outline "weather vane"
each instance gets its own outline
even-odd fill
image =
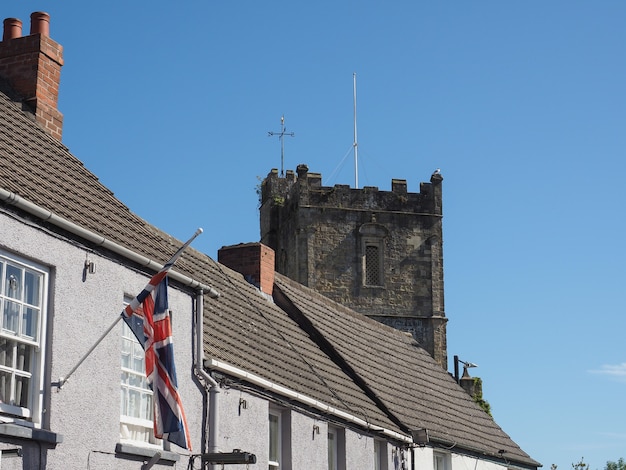
[[[277,135],[281,143],[281,171],[280,175],[284,177],[284,137],[289,136],[294,137],[295,134],[292,132],[287,134],[284,122],[284,114],[281,118],[281,129],[280,133],[276,132],[269,131],[267,136],[273,136]]]

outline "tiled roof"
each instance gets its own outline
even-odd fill
[[[224,282],[214,284],[222,295],[219,301],[205,303],[205,345],[209,357],[222,361],[337,408],[371,423],[399,432],[400,430],[366,395],[320,348],[302,329],[269,299],[256,288],[244,280],[240,274],[220,266]]]
[[[281,276],[277,276],[277,287],[303,317],[323,336],[319,339],[237,274],[190,247],[178,262],[175,270],[218,290],[222,296],[216,300],[205,297],[205,349],[208,356],[324,403],[378,426],[397,432],[425,428],[441,443],[492,456],[504,449],[506,459],[531,467],[538,465],[513,442],[426,353],[404,334],[378,324],[323,297]],[[8,96],[6,88],[0,82],[0,188],[11,192],[63,218],[148,258],[163,263],[182,244],[134,214],[122,203],[61,143],[50,136]],[[0,209],[10,210],[6,204],[0,202]]]
[[[20,104],[10,100],[4,93],[0,93],[0,187],[16,194],[35,204],[47,209],[64,218],[140,253],[150,250],[149,256],[164,261],[176,241],[170,239],[133,213],[123,204],[61,143],[47,134],[27,113],[22,112]]]
[[[209,257],[190,247],[176,264],[175,270],[219,291],[222,296],[217,300],[205,298],[205,347],[209,356],[254,374],[379,426],[395,431],[400,431],[357,385],[352,382],[287,315],[265,298],[239,274],[218,264]],[[164,263],[182,244],[135,215],[123,204],[57,140],[48,136],[45,131],[4,94],[0,92],[0,187],[87,229],[148,258]]]
[[[298,309],[291,315],[305,327],[314,328],[328,341],[330,346],[340,357],[367,385],[374,394],[387,406],[390,413],[397,418],[410,430],[427,429],[432,440],[448,446],[456,446],[506,461],[514,460],[532,466],[540,465],[517,445],[435,361],[426,351],[419,347],[409,335],[381,324],[347,308],[277,273],[275,281],[275,296],[278,304],[283,304],[285,299]]]

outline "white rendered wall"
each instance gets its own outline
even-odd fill
[[[269,446],[268,401],[257,396],[233,389],[227,389],[221,388],[219,397],[220,426],[218,440],[219,452],[230,452],[236,449],[255,454],[257,458],[257,464],[251,468],[267,468]],[[246,466],[228,465],[229,469],[237,470]],[[245,408],[239,407],[242,399],[245,403]]]
[[[291,417],[292,445],[292,469],[328,469],[328,445],[327,424],[300,413],[292,412]],[[314,432],[314,427],[319,428],[319,435],[316,429]]]
[[[269,420],[270,402],[255,395],[234,389],[220,389],[220,451],[227,452],[237,449],[255,454],[257,458],[257,464],[249,467],[263,469],[268,468],[269,452]],[[289,422],[290,432],[290,466],[284,460],[280,470],[296,469],[324,470],[328,468],[327,443],[327,422],[317,420],[309,416],[284,407],[282,412],[284,419]],[[246,468],[245,466],[229,465],[228,468],[234,470]],[[314,426],[319,427],[319,434],[314,433]],[[245,403],[245,408],[239,406],[242,399]]]
[[[88,468],[93,469],[138,469],[138,462],[115,456],[115,448],[119,441],[120,397],[121,323],[117,325],[77,370],[61,390],[49,385],[68,373],[78,361],[117,318],[122,310],[124,295],[135,296],[147,283],[149,276],[139,274],[115,262],[94,254],[0,213],[0,248],[50,267],[50,300],[48,312],[48,361],[50,366],[46,391],[49,404],[44,422],[48,421],[50,431],[63,435],[63,441],[54,448],[40,451],[37,443],[25,441],[23,463],[21,458],[2,459],[2,469],[19,468],[39,468],[41,455],[41,468],[56,469]],[[179,386],[195,450],[199,450],[201,437],[203,392],[192,379],[192,316],[193,296],[169,287],[169,298],[172,315],[175,357]],[[87,256],[94,263],[97,270],[83,281],[83,268]],[[172,445],[172,451],[183,453],[178,465],[185,468],[188,460],[187,451]],[[152,468],[172,468],[157,465]]]
[[[346,428],[345,436],[346,440],[346,470],[374,470],[374,439],[370,437],[360,434]]]
[[[473,457],[466,456],[453,453],[451,456],[452,470],[474,470],[472,469],[481,470],[507,470],[507,466],[506,463],[500,464],[494,462],[483,460],[479,460]]]
[[[442,450],[438,450],[438,452],[447,453],[450,457],[450,470],[507,470],[507,466],[504,462],[501,464],[456,453],[451,449],[450,451]],[[415,461],[415,470],[434,470],[434,449],[430,447],[417,447],[413,449]]]
[[[255,454],[257,458],[257,464],[248,468],[266,469],[268,465],[269,437],[268,431],[269,427],[268,418],[270,407],[269,401],[256,395],[232,388],[220,388],[220,433],[219,440],[221,452],[228,452],[237,449]],[[285,408],[284,412],[289,416],[291,431],[291,461],[289,467],[284,461],[281,469],[290,470],[326,470],[328,466],[328,423],[298,411]],[[346,470],[374,470],[374,439],[349,429],[345,429]],[[399,469],[399,453],[394,453],[395,446],[387,445],[388,470]],[[246,465],[229,465],[228,468],[234,470],[245,469]],[[239,406],[241,401],[245,402],[245,408]],[[319,427],[319,435],[314,431],[315,427]],[[410,468],[407,451],[407,469]]]

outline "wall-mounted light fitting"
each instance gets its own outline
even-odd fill
[[[91,274],[95,273],[96,269],[94,262],[89,259],[87,253],[83,267],[82,274],[82,281],[85,282],[87,278],[87,274]]]
[[[90,274],[92,274],[96,272],[96,268],[94,262],[89,260],[90,259],[86,259],[85,262],[85,270]]]
[[[241,415],[242,410],[248,409],[247,408],[247,402],[245,399],[241,398],[240,397],[238,408],[238,413],[240,417]]]
[[[411,430],[411,433],[413,440],[414,443],[422,446],[427,444],[430,440],[429,438],[429,434],[427,429],[418,429],[416,430]]]

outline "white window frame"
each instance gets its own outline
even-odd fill
[[[387,442],[379,439],[374,439],[374,466],[375,470],[388,470],[387,444]]]
[[[42,428],[43,394],[39,392],[44,389],[44,366],[45,361],[48,295],[50,271],[46,267],[16,255],[0,250],[0,345],[13,343],[11,357],[11,364],[4,363],[8,358],[0,352],[0,373],[10,380],[10,397],[0,404],[0,422],[13,422],[31,427]],[[14,402],[21,384],[17,379],[21,378],[28,381],[28,390],[25,397],[26,407]],[[20,348],[31,350],[27,366],[25,362],[19,367]],[[15,328],[6,328],[8,321],[7,314],[12,307],[17,315],[12,321],[16,321]],[[29,286],[24,281],[27,277],[38,282],[35,294],[23,286]],[[24,331],[28,324],[35,329],[34,335]],[[15,287],[11,288],[8,283],[16,282]],[[9,293],[9,289],[18,290],[13,294]],[[28,311],[33,315],[25,315]],[[37,318],[32,321],[35,314]],[[22,360],[26,359],[21,355]]]
[[[345,429],[328,424],[328,466],[329,470],[346,470],[345,438]]]
[[[282,452],[282,411],[274,408],[270,408],[268,418],[268,424],[269,430],[268,434],[269,438],[268,457],[268,466],[269,470],[278,470],[281,468]],[[271,458],[275,456],[275,460]],[[272,455],[274,453],[277,455]]]
[[[121,345],[120,415],[120,442],[137,446],[163,449],[163,441],[154,437],[153,406],[153,393],[146,380],[145,367],[145,354],[141,345],[128,325],[122,320]],[[147,401],[138,407],[145,407],[145,417],[132,416],[123,412],[130,407],[131,393]],[[130,297],[125,300],[125,305],[129,303]],[[135,433],[142,438],[133,437]],[[125,355],[129,356],[125,364]]]
[[[450,453],[434,451],[433,454],[433,466],[434,470],[451,470],[451,457]]]
[[[338,470],[338,436],[337,429],[331,426],[328,426],[328,470]]]

